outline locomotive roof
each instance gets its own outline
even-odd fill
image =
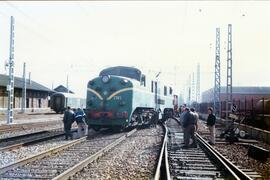
[[[115,67],[110,67],[105,69],[100,72],[99,76],[110,75],[122,76],[138,80],[139,82],[141,78],[141,72],[138,68],[132,67],[121,66],[117,66]]]

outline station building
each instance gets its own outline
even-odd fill
[[[50,110],[49,105],[49,99],[50,101],[49,95],[54,92],[50,89],[32,80],[28,79],[26,81],[26,111],[31,112],[45,110]],[[22,106],[22,91],[24,83],[24,82],[23,78],[18,77],[14,77],[14,103],[13,101],[14,112],[20,111]],[[0,112],[6,112],[8,105],[8,94],[7,89],[8,81],[9,77],[6,75],[0,74]]]
[[[75,93],[64,86],[62,85],[60,85],[55,88],[54,89],[55,92],[61,92],[66,93],[70,93],[74,94]]]

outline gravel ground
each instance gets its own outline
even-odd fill
[[[32,133],[46,130],[51,130],[59,128],[63,128],[63,124],[60,120],[58,123],[58,124],[46,126],[47,127],[41,126],[43,127],[36,127],[29,129],[20,130],[8,132],[6,133],[0,134],[0,140],[4,138],[6,138],[16,136]],[[76,124],[75,122],[74,124]]]
[[[126,134],[126,132],[118,133],[113,133],[109,132],[97,133],[92,131],[90,139],[82,142],[58,152],[44,158],[30,162],[24,165],[8,171],[0,175],[0,179],[43,179],[51,179],[55,177],[69,168],[82,161],[114,141],[119,138]]]
[[[40,127],[31,127],[31,123],[30,125],[23,125],[24,129],[11,130],[10,132],[0,133],[0,139],[26,134],[36,132],[45,130],[49,130],[63,127],[62,121],[63,115],[49,112],[47,113],[42,113],[22,114],[15,114],[14,121],[13,119],[13,124],[23,124],[27,123],[44,122],[50,122],[50,124],[45,127],[45,125],[41,125]],[[0,115],[0,128],[1,126],[2,125],[6,125],[6,116],[4,115]],[[54,123],[55,120],[55,125]],[[29,126],[30,128],[27,127]]]
[[[159,151],[162,143],[163,135],[162,137],[163,132],[162,127],[158,126],[157,128],[145,129],[140,130],[123,142],[113,149],[107,154],[96,161],[90,164],[80,172],[73,176],[71,179],[109,179],[152,179],[155,169],[156,163],[158,160]]]
[[[237,166],[240,166],[241,168],[252,169],[259,173],[263,178],[264,179],[270,179],[270,158],[268,158],[267,162],[261,162],[256,160],[252,158],[247,155],[248,151],[248,148],[243,146],[244,145],[230,144],[218,144],[214,146],[216,147],[215,148],[224,155],[226,155],[228,159],[233,160]],[[263,144],[259,143],[258,146],[263,146]],[[269,144],[267,149],[270,150],[270,147]]]
[[[240,166],[242,168],[248,169],[252,169],[260,174],[263,178],[264,179],[270,179],[270,157],[268,158],[266,162],[261,162],[252,158],[247,155],[248,151],[248,147],[238,144],[231,144],[228,143],[224,144],[216,144],[214,147],[220,152],[224,155],[230,160],[234,161],[236,165]],[[201,134],[205,134],[205,132],[209,132],[205,125],[201,122],[199,124],[199,133]],[[256,145],[260,147],[264,148],[270,151],[270,145],[266,144],[262,142],[258,142]],[[217,130],[216,136],[218,136],[221,132],[221,130],[217,129],[216,132]]]
[[[15,149],[11,151],[8,151],[0,152],[0,160],[1,158],[0,164],[0,168],[14,162],[26,157],[28,157],[37,154],[41,152],[57,146],[68,143],[69,141],[64,140],[64,137],[60,137],[60,138],[55,139],[44,142],[29,146],[18,148],[20,149]]]
[[[30,118],[26,119],[28,118],[18,120],[14,119],[13,122],[13,124],[18,124],[33,123],[40,122],[49,121],[47,122],[52,121],[61,120],[62,118],[63,117],[58,115],[56,116],[50,116],[37,118],[37,117],[33,119],[28,119]],[[6,120],[1,120],[0,123],[0,125],[6,125],[7,121],[6,123]]]
[[[32,113],[20,114],[16,114],[15,113],[13,122],[14,124],[27,123],[38,122],[43,120],[50,121],[61,119],[63,116],[63,114],[58,114],[51,112],[48,112],[44,113]],[[2,124],[6,124],[6,122],[7,116],[3,114],[0,114],[0,125]]]
[[[27,111],[24,113],[23,113],[19,111],[15,111],[14,114],[14,118],[18,119],[23,118],[26,116],[31,115],[37,115],[35,116],[41,115],[39,116],[51,114],[56,114],[55,111],[48,109],[43,109],[45,110],[37,111],[33,112]],[[4,114],[3,110],[1,113],[0,111],[0,118],[2,117],[6,117],[6,110]]]

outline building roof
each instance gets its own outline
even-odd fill
[[[83,97],[79,97],[77,94],[71,93],[65,93],[61,92],[57,92],[55,93],[54,93],[50,96],[55,96],[59,95],[57,96],[61,95],[67,98],[81,98]]]
[[[31,83],[29,83],[29,79],[27,79],[26,86],[27,89],[32,90],[42,91],[51,92],[52,90],[32,80],[31,79]],[[14,86],[15,88],[19,88],[22,89],[23,87],[24,82],[23,78],[18,77],[14,77]],[[9,77],[6,75],[0,74],[0,86],[7,87],[8,83],[9,79],[8,81]]]
[[[72,91],[67,89],[65,86],[61,85],[60,85],[54,89],[54,91],[59,92],[67,93],[68,92],[74,94],[74,92],[72,92]]]
[[[270,94],[270,87],[255,87],[249,86],[251,87],[247,86],[234,86],[232,89],[232,93],[235,94]],[[226,93],[226,88],[227,87],[223,86],[221,88],[221,93]],[[206,91],[210,92],[208,91],[213,92],[213,88],[212,88]]]

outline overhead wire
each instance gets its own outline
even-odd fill
[[[43,25],[42,25],[39,23],[33,18],[27,14],[15,5],[12,3],[8,1],[5,1],[6,5],[10,7],[20,13],[24,17],[33,23],[37,24],[37,27],[43,27],[44,29]],[[37,31],[30,28],[22,22],[17,19],[16,18],[15,16],[16,22],[16,24],[18,24],[22,26],[22,27],[30,32],[35,34],[36,36],[37,37],[41,39],[46,41],[47,43],[51,43],[52,41],[41,33]],[[4,15],[7,16],[9,15]]]

